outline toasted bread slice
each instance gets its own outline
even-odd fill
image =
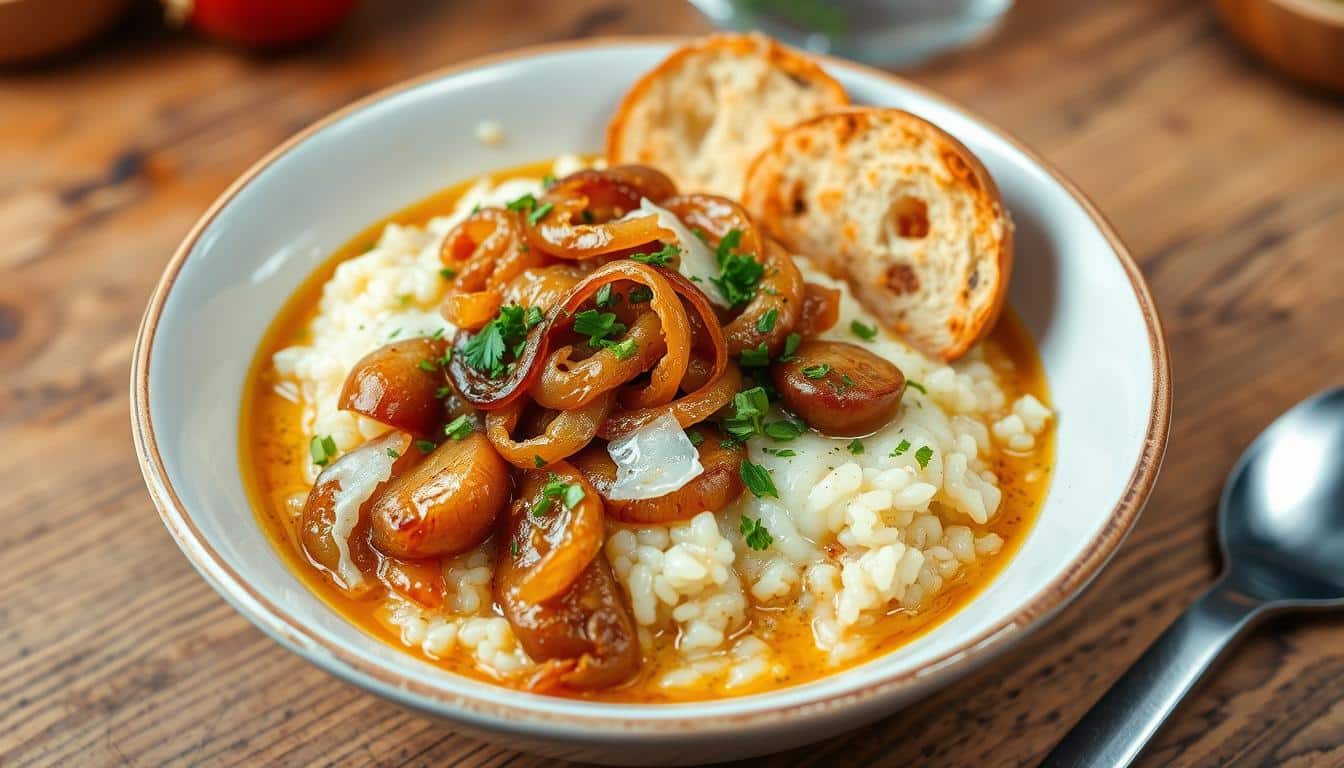
[[[897,109],[857,108],[811,118],[786,131],[754,161],[747,175],[743,203],[767,232],[795,252],[809,256],[819,267],[847,281],[858,299],[886,325],[924,353],[950,361],[959,357],[991,330],[1003,305],[1012,263],[1012,226],[990,174],[968,149],[944,131],[918,117]]]
[[[714,35],[677,49],[656,68],[643,76],[627,93],[607,128],[606,160],[611,164],[634,163],[653,165],[668,174],[682,191],[713,193],[738,198],[747,166],[781,131],[799,121],[848,104],[848,98],[842,86],[811,60],[762,35]]]

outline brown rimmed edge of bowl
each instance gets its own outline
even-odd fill
[[[196,222],[168,262],[147,307],[136,339],[131,374],[132,433],[140,466],[161,519],[194,567],[233,605],[246,601],[262,616],[245,615],[271,636],[338,677],[423,711],[496,729],[529,730],[543,737],[564,737],[556,728],[576,736],[599,728],[604,738],[728,732],[826,717],[871,701],[901,687],[919,684],[994,657],[1081,592],[1113,555],[1132,528],[1156,481],[1169,434],[1172,395],[1169,357],[1160,316],[1139,267],[1109,221],[1073,182],[1009,133],[929,90],[886,72],[835,57],[816,56],[825,66],[845,69],[919,93],[981,125],[1041,168],[1083,208],[1116,254],[1126,274],[1145,321],[1153,368],[1150,411],[1142,449],[1125,489],[1106,522],[1081,555],[1009,617],[920,666],[849,690],[798,703],[719,717],[711,723],[696,715],[639,719],[584,712],[583,701],[566,712],[541,712],[532,707],[447,696],[441,688],[391,672],[312,633],[281,607],[260,594],[205,541],[168,478],[150,417],[149,370],[159,318],[179,273],[203,232],[230,201],[260,173],[317,132],[376,102],[444,77],[512,60],[592,48],[681,44],[692,38],[681,36],[619,36],[532,46],[469,60],[394,84],[331,113],[287,139],[236,179]]]

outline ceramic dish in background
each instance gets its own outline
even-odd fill
[[[1015,220],[1017,263],[1009,298],[1037,340],[1058,415],[1055,480],[1034,529],[998,578],[961,612],[897,651],[813,683],[733,699],[664,705],[598,703],[534,695],[457,676],[369,636],[330,610],[290,572],[257,524],[240,478],[237,448],[240,396],[250,360],[272,318],[292,292],[333,250],[369,223],[460,179],[568,152],[599,152],[606,121],[624,90],[672,49],[674,41],[620,40],[544,47],[476,62],[392,88],[334,114],[287,142],[242,176],[198,222],[170,262],[147,311],[138,341],[132,379],[133,429],[147,484],[169,530],[194,566],[240,612],[285,646],[338,676],[415,710],[445,719],[462,732],[557,756],[609,762],[688,763],[728,759],[794,747],[872,721],[987,661],[1057,611],[1099,572],[1132,526],[1155,480],[1166,440],[1170,406],[1169,363],[1156,310],[1138,269],[1111,228],[1073,186],[1005,134],[929,93],[876,70],[829,58],[822,62],[858,102],[901,107],[937,123],[974,150],[995,177]],[[474,138],[481,120],[498,122],[506,138],[487,148]]]
[[[1276,68],[1299,80],[1344,94],[1344,0],[1216,0],[1215,5],[1228,29],[1245,45]]]

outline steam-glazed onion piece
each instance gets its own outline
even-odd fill
[[[494,316],[502,302],[501,288],[526,269],[542,266],[545,260],[544,254],[534,252],[523,238],[522,221],[518,213],[498,208],[483,208],[471,214],[445,236],[439,255],[446,268],[456,273],[442,310],[446,319],[458,327],[473,330],[479,328]]]
[[[369,511],[372,528],[372,542],[381,552],[405,559],[421,559],[462,552],[481,543],[489,533],[498,514],[508,501],[511,485],[507,466],[481,433],[473,432],[459,440],[447,439],[414,466],[396,478],[375,496]]]
[[[514,525],[510,541],[511,549],[515,544],[520,554],[513,560],[523,570],[514,576],[509,585],[519,600],[531,603],[544,602],[566,591],[598,554],[603,540],[603,505],[600,495],[573,466],[566,462],[558,462],[546,470],[528,470],[523,473],[510,515],[523,514],[528,518],[526,526]]]
[[[703,440],[696,449],[702,472],[677,490],[652,499],[628,500],[611,499],[610,490],[616,479],[617,467],[606,451],[599,446],[592,446],[574,458],[573,463],[603,497],[607,516],[625,523],[644,524],[661,524],[689,519],[703,511],[719,512],[738,498],[744,489],[738,469],[746,455],[745,448],[737,443],[727,448],[722,444],[723,436],[715,429],[698,425],[687,431],[699,434]]]
[[[735,394],[742,388],[742,374],[736,364],[729,363],[718,377],[702,376],[705,384],[675,401],[666,405],[649,408],[617,411],[608,418],[599,431],[598,436],[609,440],[617,438],[641,427],[668,413],[684,428],[694,425],[706,420],[730,402]],[[689,369],[688,377],[696,374],[693,369]]]
[[[812,282],[806,282],[804,289],[804,295],[801,316],[796,331],[805,337],[817,335],[833,327],[839,319],[840,291]]]
[[[779,393],[781,404],[820,432],[834,436],[859,436],[873,432],[890,422],[899,407],[905,381],[902,372],[891,362],[859,346],[843,342],[811,340],[802,343],[790,361],[777,363],[771,369],[772,380]]]
[[[544,467],[568,457],[583,449],[593,439],[611,411],[616,394],[609,391],[580,408],[556,412],[541,434],[520,440],[513,437],[526,407],[525,402],[516,402],[504,408],[486,413],[486,433],[491,443],[504,459],[515,466],[525,469]]]
[[[413,438],[405,432],[395,431],[362,445],[338,458],[322,470],[308,496],[301,517],[299,536],[301,545],[308,558],[327,573],[342,589],[358,593],[368,588],[367,578],[373,574],[377,566],[377,556],[369,546],[368,509],[371,497],[394,476],[404,471],[413,459],[406,454]]]
[[[644,246],[669,236],[652,215],[623,218],[625,214],[638,208],[641,197],[647,197],[656,202],[675,193],[675,187],[665,175],[647,166],[617,166],[603,170],[583,170],[561,179],[540,200],[534,216],[529,216],[525,225],[526,237],[533,248],[560,258],[572,260],[587,260]]]
[[[665,356],[667,349],[661,330],[661,320],[656,312],[647,311],[640,314],[633,324],[619,340],[633,343],[633,350],[627,355],[612,347],[601,348],[581,360],[573,360],[577,345],[566,345],[550,351],[529,393],[538,403],[548,408],[559,409],[581,408],[603,394],[609,392],[654,366]]]
[[[427,435],[437,431],[444,417],[444,404],[436,395],[446,381],[440,362],[447,349],[447,342],[438,339],[414,338],[391,342],[373,351],[356,363],[347,376],[338,401],[339,407],[365,416],[392,427],[421,435]]]

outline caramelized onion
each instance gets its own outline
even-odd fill
[[[531,307],[540,307],[544,313],[558,305],[578,281],[584,277],[586,272],[581,264],[564,263],[541,267],[537,267],[524,270],[510,281],[504,290],[503,303]]]
[[[476,330],[494,317],[502,303],[501,287],[529,268],[541,266],[545,260],[544,255],[533,251],[524,240],[521,217],[518,213],[499,208],[483,208],[471,214],[447,234],[441,247],[440,257],[445,266],[456,273],[442,309],[445,319],[459,328]]]
[[[357,413],[389,426],[421,435],[427,435],[437,431],[444,417],[444,405],[436,395],[446,381],[439,363],[447,348],[446,341],[429,338],[412,338],[392,342],[375,350],[359,360],[348,374],[338,400],[338,408]]]
[[[545,471],[529,470],[523,473],[514,504],[524,507],[529,524],[517,532],[513,541],[519,545],[520,559],[517,563],[526,569],[511,584],[519,599],[531,603],[544,602],[566,591],[598,554],[603,540],[603,505],[600,495],[572,465],[561,460]],[[545,495],[546,485],[557,482],[565,486],[578,485],[583,491],[583,497],[571,507],[563,498],[553,498]]]
[[[566,345],[550,352],[528,393],[542,406],[554,409],[568,409],[581,408],[603,394],[612,390],[654,366],[663,358],[667,350],[661,331],[662,324],[656,312],[647,311],[641,313],[625,334],[624,339],[633,340],[636,346],[633,354],[623,360],[612,348],[604,348],[577,362],[573,361],[574,345]]]
[[[829,329],[835,325],[839,318],[840,290],[807,281],[804,286],[804,295],[801,316],[796,331],[805,337],[817,335]]]
[[[614,401],[614,393],[607,393],[577,409],[559,410],[541,435],[522,440],[515,440],[512,435],[518,426],[525,404],[517,401],[504,408],[486,413],[486,433],[492,445],[505,460],[517,467],[531,469],[552,464],[582,450],[595,436],[610,412]]]
[[[736,364],[729,363],[718,378],[705,378],[707,383],[690,393],[667,405],[641,409],[619,411],[607,419],[598,432],[598,436],[607,440],[622,436],[650,422],[664,414],[670,414],[684,428],[697,424],[709,418],[730,402],[735,394],[741,389],[742,375]]]
[[[718,512],[738,498],[744,489],[738,469],[747,452],[743,446],[735,443],[728,447],[722,446],[723,436],[715,429],[699,425],[687,431],[699,434],[704,439],[696,449],[704,471],[677,490],[656,498],[635,500],[614,500],[609,495],[617,475],[616,465],[602,446],[591,446],[573,458],[573,464],[602,496],[607,516],[620,522],[638,524],[661,524],[689,519],[703,511]]]
[[[544,356],[547,345],[547,322],[543,322],[529,332],[522,350],[504,375],[496,378],[475,369],[467,364],[464,348],[475,335],[470,332],[460,329],[453,341],[453,353],[447,367],[448,378],[457,392],[475,408],[488,411],[505,407],[525,393],[540,368],[536,365],[539,358]]]
[[[579,171],[557,182],[539,201],[537,211],[546,211],[540,216],[529,216],[524,230],[529,243],[535,248],[563,259],[586,260],[643,246],[669,236],[652,215],[623,219],[624,214],[638,208],[641,197],[648,197],[656,202],[675,193],[675,187],[664,174],[644,166],[617,166],[609,169]]]
[[[741,313],[725,326],[723,330],[730,356],[737,357],[745,350],[754,349],[764,342],[772,358],[778,355],[788,334],[796,328],[803,309],[804,281],[792,257],[773,240],[766,240],[764,252],[757,252],[757,258],[761,260],[765,270],[754,296]],[[758,325],[763,317],[772,310],[777,312],[775,321],[768,331],[762,332]]]
[[[427,560],[404,560],[383,555],[378,567],[378,578],[386,586],[397,593],[430,609],[437,609],[443,605],[446,588],[442,561],[436,558]]]

